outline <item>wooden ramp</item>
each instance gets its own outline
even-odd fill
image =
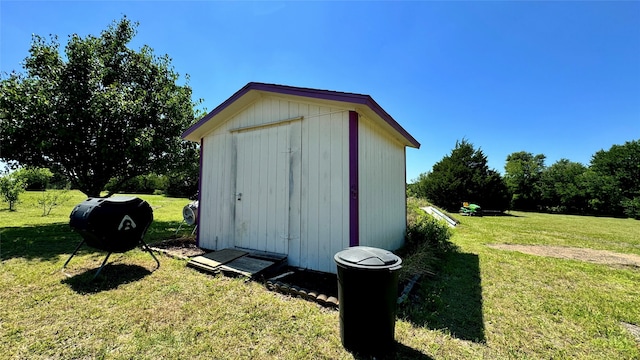
[[[253,277],[265,271],[278,267],[286,262],[286,255],[255,251],[243,249],[234,249],[228,248],[192,258],[187,265],[203,271],[215,273],[221,272],[250,277]]]

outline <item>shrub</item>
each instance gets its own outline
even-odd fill
[[[28,167],[16,170],[13,175],[17,179],[21,180],[25,185],[26,190],[45,190],[48,186],[53,174],[48,168],[42,168]]]
[[[456,246],[450,242],[451,231],[447,224],[432,217],[419,208],[427,205],[415,199],[408,199],[407,210],[407,227],[404,246],[398,251],[398,255],[403,259],[403,267],[400,273],[400,281],[404,281],[415,275],[433,274],[437,267],[439,261],[443,256],[447,252],[456,250]]]
[[[8,203],[10,211],[15,211],[15,206],[19,201],[19,195],[25,191],[26,184],[23,180],[17,177],[13,174],[8,174],[0,177],[0,195],[4,201]]]
[[[424,213],[416,218],[415,222],[407,224],[407,229],[405,239],[405,246],[408,251],[413,251],[418,250],[422,247],[426,247],[437,254],[441,254],[452,249],[453,245],[449,240],[451,235],[450,230],[447,224]]]
[[[117,179],[113,179],[105,186],[105,190],[112,192],[122,192],[136,194],[153,194],[158,189],[165,189],[167,186],[167,177],[162,175],[152,173],[150,174],[137,176],[126,181],[118,186]]]
[[[176,174],[172,174],[168,176],[167,186],[165,192],[167,196],[174,197],[185,197],[190,198],[194,196],[198,191],[198,176],[189,176],[184,173],[178,173]]]
[[[44,190],[37,200],[38,205],[42,206],[43,211],[42,216],[48,216],[51,212],[53,208],[68,201],[71,197],[71,194],[69,193],[69,189],[64,189],[60,190]]]

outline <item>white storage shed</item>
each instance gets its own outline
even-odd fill
[[[198,244],[203,249],[241,248],[287,255],[288,265],[314,270],[335,273],[334,254],[350,246],[360,245],[395,250],[403,244],[406,222],[406,190],[405,147],[419,148],[420,144],[368,95],[252,82],[242,88],[182,134],[185,139],[201,143]]]

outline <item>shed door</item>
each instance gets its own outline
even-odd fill
[[[291,123],[235,132],[237,157],[236,170],[235,247],[252,249],[282,254],[289,254],[289,241],[300,237],[291,234],[290,227],[291,194],[296,192],[299,203],[299,191],[293,192],[293,186],[299,182],[292,173],[292,155],[300,150],[291,148]]]

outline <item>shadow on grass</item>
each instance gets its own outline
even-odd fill
[[[441,270],[436,278],[423,278],[415,294],[408,303],[400,306],[398,315],[417,325],[436,330],[445,330],[458,339],[482,343],[486,342],[482,309],[482,291],[478,256],[470,253],[451,252],[444,256]]]
[[[43,225],[16,227],[6,227],[0,231],[0,260],[8,260],[14,258],[21,258],[29,260],[56,261],[61,257],[68,257],[82,240],[81,236],[72,230],[68,223],[54,223]],[[153,221],[144,238],[146,243],[151,243],[172,237],[179,223],[174,221],[164,222]],[[77,255],[88,254],[102,251],[83,245]]]
[[[522,215],[517,215],[510,212],[511,211],[499,212],[483,211],[483,216],[492,217],[526,217]]]
[[[114,289],[121,285],[137,281],[151,274],[151,271],[139,265],[119,264],[107,264],[100,273],[99,276],[94,279],[95,272],[99,269],[90,269],[66,279],[62,280],[61,282],[70,286],[75,291],[81,294],[89,294]]]
[[[16,258],[23,258],[29,260],[54,261],[58,259],[60,255],[71,254],[75,248],[82,240],[80,236],[73,232],[67,223],[55,223],[53,224],[17,227],[8,227],[0,231],[0,259],[5,260]],[[87,247],[83,247],[79,253],[84,254],[97,251]]]
[[[415,359],[432,360],[433,358],[419,351],[400,343],[396,342],[395,354],[390,358],[395,359]]]
[[[372,357],[374,356],[368,355],[361,355],[356,353],[352,353],[355,359],[360,360],[367,360],[376,359],[381,360],[404,359],[431,360],[433,360],[433,358],[419,351],[398,342],[395,342],[395,349],[388,354]]]

